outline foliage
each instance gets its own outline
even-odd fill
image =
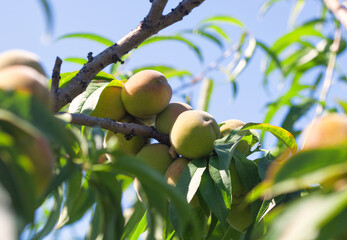
[[[53,232],[76,223],[89,213],[91,217],[89,228],[86,232],[86,239],[137,239],[142,235],[150,239],[343,239],[347,234],[344,224],[347,216],[346,167],[347,154],[346,145],[337,146],[301,151],[296,144],[303,130],[294,127],[305,116],[318,115],[328,111],[340,111],[346,113],[346,99],[339,99],[334,106],[327,106],[327,96],[319,87],[328,88],[329,71],[335,70],[339,80],[346,85],[346,76],[337,58],[346,52],[346,41],[342,35],[340,23],[324,7],[320,17],[295,25],[295,20],[307,1],[296,0],[290,20],[293,24],[292,30],[277,39],[272,45],[268,45],[249,32],[241,21],[229,16],[214,16],[200,22],[197,26],[168,35],[157,35],[148,39],[140,45],[138,49],[161,42],[172,41],[187,46],[202,64],[201,74],[196,75],[189,69],[178,69],[173,66],[151,65],[128,69],[126,63],[133,55],[136,49],[124,57],[125,65],[113,64],[109,72],[100,72],[86,90],[68,106],[70,112],[87,114],[91,112],[104,86],[113,79],[127,80],[128,76],[145,69],[160,70],[169,80],[179,82],[174,92],[177,96],[188,86],[204,80],[199,108],[206,111],[213,96],[213,70],[221,71],[233,89],[233,96],[237,97],[239,76],[246,69],[257,49],[265,53],[264,88],[270,88],[273,79],[280,78],[279,84],[286,86],[284,93],[267,105],[263,123],[249,123],[225,137],[215,141],[214,152],[205,158],[192,160],[184,169],[176,187],[169,185],[164,177],[134,157],[104,148],[102,144],[105,129],[70,124],[63,116],[53,114],[32,96],[22,93],[0,92],[0,131],[0,159],[0,180],[12,202],[16,218],[18,234],[29,239],[42,239]],[[20,151],[9,131],[9,127],[19,126],[44,136],[48,140],[55,157],[54,176],[45,194],[38,200],[26,186],[34,188],[33,177],[29,167],[23,163],[27,153]],[[252,224],[243,230],[237,229],[228,219],[233,201],[241,199],[240,210],[250,207]],[[77,38],[95,42],[110,47],[115,41],[93,33],[70,33],[58,38],[59,42],[69,38]],[[126,191],[133,188],[134,177],[139,179],[146,199],[124,205],[122,201]],[[198,45],[200,38],[209,41],[221,49],[221,57],[209,62],[202,55],[204,46]],[[265,133],[271,133],[277,141],[273,149],[262,149]],[[232,44],[225,28],[237,28],[240,33],[238,41]],[[60,87],[65,87],[78,71],[61,74]],[[245,140],[253,147],[249,153],[241,153],[237,147],[241,140]],[[53,23],[48,1],[41,1],[46,11],[48,27]],[[272,124],[274,117],[283,110],[287,111],[279,127]],[[78,57],[68,57],[63,60],[84,65],[87,60]],[[266,1],[260,10],[264,13],[278,1]],[[105,153],[114,155],[115,161],[103,162]],[[308,74],[314,75],[309,83],[305,77]],[[231,170],[230,165],[234,163],[235,169]],[[15,159],[10,165],[8,159]],[[234,178],[235,172],[240,178]]]

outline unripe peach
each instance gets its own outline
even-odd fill
[[[222,138],[229,135],[234,129],[243,127],[245,124],[245,123],[239,120],[235,119],[232,119],[222,122],[223,125],[220,128],[221,134],[221,138]],[[247,155],[250,151],[250,147],[248,141],[245,140],[241,140],[238,144],[236,149],[242,153]]]
[[[220,137],[220,132],[219,127],[215,119],[208,113],[203,111],[197,110],[191,110],[183,112],[179,115],[174,124],[171,130],[170,135],[170,141],[175,151],[179,154],[186,158],[193,159],[208,156],[214,149],[214,141]]]
[[[251,206],[249,205],[235,204],[231,204],[230,212],[229,213],[227,218],[227,222],[235,229],[238,231],[242,232],[244,231],[252,224],[253,220],[251,210]]]
[[[3,69],[10,66],[17,65],[24,65],[30,67],[34,69],[43,75],[46,76],[45,71],[44,71],[39,59],[39,56],[32,52],[20,49],[11,49],[13,50],[8,50],[1,53],[0,56],[0,69]]]
[[[155,115],[162,111],[169,103],[172,96],[172,90],[166,79],[164,75],[157,71],[151,70],[143,70],[131,76],[125,84],[121,95],[126,111],[132,115],[141,118],[147,118]]]
[[[0,89],[8,91],[13,91],[22,92],[34,95],[38,99],[50,107],[52,102],[50,94],[47,87],[47,79],[41,74],[31,67],[25,66],[15,65],[17,66],[10,66],[0,70]]]
[[[23,128],[8,122],[1,122],[0,126],[0,130],[8,134],[12,137],[12,145],[17,147],[18,153],[21,156],[16,159],[12,159],[10,154],[3,154],[4,149],[0,149],[0,154],[3,158],[3,161],[11,166],[13,164],[19,164],[27,174],[33,178],[36,199],[39,199],[46,190],[53,176],[53,172],[54,158],[48,142],[44,136],[26,126]],[[30,186],[27,186],[28,182],[19,182],[20,185],[25,188]]]
[[[347,143],[347,116],[343,114],[331,113],[324,116],[313,121],[304,131],[304,140],[303,149],[311,149],[323,147],[327,147],[345,143]]]
[[[167,179],[168,184],[173,185],[171,186],[176,186],[176,185],[183,170],[189,162],[189,160],[183,157],[179,157],[171,163],[165,173],[165,175]]]
[[[173,159],[169,152],[169,147],[166,145],[158,143],[154,143],[156,144],[150,144],[146,145],[140,150],[136,156],[142,161],[144,162],[154,169],[163,174],[164,174],[167,169],[171,163],[172,163]]]
[[[103,118],[109,118],[113,120],[118,121],[125,117],[126,113],[123,103],[121,99],[121,93],[123,85],[122,81],[117,80],[113,80],[103,89],[100,95],[96,106],[92,113],[89,115],[91,116]]]
[[[186,167],[190,160],[186,158],[182,157],[179,157],[171,163],[167,170],[166,169],[165,175],[167,179],[168,184],[173,185],[171,186],[176,186],[177,183],[179,179],[184,168]],[[200,204],[198,199],[195,194],[194,196],[190,202],[191,207],[195,208],[199,206],[200,206]]]
[[[172,102],[161,112],[156,116],[155,123],[156,128],[158,132],[165,134],[169,134],[172,127],[178,116],[183,112],[188,110],[192,110],[192,107],[185,103],[176,102]]]
[[[134,136],[130,138],[132,139],[125,139],[127,138],[123,134],[119,133],[115,133],[111,131],[107,130],[104,140],[104,147],[109,149],[112,150],[118,150],[126,154],[132,155],[135,156],[144,146],[144,145],[148,143],[148,139],[142,136]],[[141,124],[137,119],[132,120],[128,119],[124,120],[121,121],[123,122],[130,122],[134,123]],[[109,154],[106,154],[107,158],[111,161],[114,161],[113,157]]]

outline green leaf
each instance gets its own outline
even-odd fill
[[[221,193],[220,190],[215,184],[208,172],[204,172],[203,176],[202,177],[199,189],[203,199],[211,210],[216,216],[221,223],[223,228],[227,229],[229,225],[226,221],[226,219],[228,215],[228,211],[227,207],[226,207]]]
[[[293,154],[296,153],[297,149],[297,145],[295,139],[291,133],[284,129],[280,127],[274,126],[267,123],[248,123],[240,129],[242,130],[256,129],[263,130],[271,133],[277,138],[283,142],[290,150]]]
[[[259,14],[261,15],[265,15],[266,13],[273,4],[282,0],[269,0],[264,3],[262,5],[259,10]]]
[[[46,29],[46,33],[48,36],[52,35],[53,30],[54,26],[54,21],[52,8],[50,4],[50,1],[45,0],[41,0],[39,1],[45,15]]]
[[[90,114],[95,108],[97,104],[100,95],[103,89],[107,86],[108,82],[91,82],[83,93],[77,96],[71,103],[68,111],[71,113],[75,113]]]
[[[205,28],[196,28],[198,29],[190,30],[186,30],[181,33],[186,33],[195,34],[203,37],[217,45],[220,49],[224,49],[224,45],[222,40],[218,38],[220,37],[219,36],[212,33],[206,31]]]
[[[86,181],[83,182],[81,173],[77,173],[68,181],[66,189],[66,200],[64,204],[60,218],[56,228],[59,229],[64,226],[69,225],[81,219],[85,214],[92,206],[95,202],[94,192],[90,189]]]
[[[64,60],[65,62],[69,62],[76,63],[82,65],[86,64],[86,63],[89,61],[83,58],[73,57],[68,57],[70,58],[65,58]]]
[[[134,230],[135,230],[133,234],[130,239],[131,240],[135,240],[139,239],[140,235],[146,230],[147,226],[147,219],[146,221],[147,214],[145,213]]]
[[[65,123],[58,119],[53,116],[52,111],[45,106],[42,102],[38,101],[35,97],[25,94],[13,92],[8,92],[0,91],[0,108],[5,109],[11,112],[11,118],[20,118],[21,125],[27,125],[21,122],[26,121],[31,124],[40,131],[40,134],[42,134],[53,144],[57,146],[62,147],[72,156],[76,155],[75,154],[73,147],[77,144],[77,140],[73,133],[70,130],[66,129]],[[3,118],[9,115],[4,113]],[[14,120],[13,123],[18,120]]]
[[[245,28],[245,25],[239,20],[233,17],[220,15],[221,16],[216,16],[205,19],[204,20],[200,22],[200,24],[211,23],[224,23],[234,25],[243,29]]]
[[[189,47],[197,56],[201,62],[203,61],[203,57],[201,52],[197,45],[192,42],[186,38],[183,37],[179,34],[171,36],[169,36],[157,35],[159,36],[153,36],[144,41],[143,43],[138,46],[140,47],[153,43],[160,41],[170,40],[173,41],[177,41],[183,43]]]
[[[114,174],[108,172],[102,171],[93,171],[88,182],[93,189],[96,194],[97,198],[97,204],[99,208],[100,213],[99,218],[99,230],[98,239],[101,235],[103,239],[120,239],[123,233],[124,227],[124,221],[123,214],[121,206],[121,202],[122,192],[121,187],[119,183],[116,179]]]
[[[202,87],[201,85],[199,100],[197,109],[199,109],[203,111],[208,111],[208,109],[212,93],[214,84],[212,79],[206,78],[202,81]]]
[[[346,115],[347,113],[347,101],[337,100],[339,104],[343,110]]]
[[[70,38],[79,38],[91,40],[102,44],[108,47],[112,46],[114,43],[113,41],[109,39],[96,34],[88,33],[70,33],[72,34],[67,34],[62,36],[56,39],[59,40]]]
[[[305,0],[297,0],[295,5],[290,15],[289,23],[291,26],[295,26],[294,25],[299,15],[303,9],[306,2]]]
[[[38,240],[42,239],[52,232],[58,221],[60,215],[61,207],[63,200],[63,191],[62,187],[60,187],[55,191],[53,192],[53,196],[54,204],[50,212],[45,224],[41,230],[33,236],[32,240]]]
[[[122,239],[128,239],[132,237],[135,237],[135,239],[138,239],[138,236],[146,229],[147,225],[148,224],[142,225],[140,224],[142,220],[142,222],[146,222],[146,212],[142,203],[138,201],[132,208],[133,212],[132,214],[126,223],[123,234]],[[138,228],[144,230],[141,232],[137,233]]]
[[[190,161],[181,173],[180,177],[176,185],[177,188],[186,196],[187,202],[190,202],[194,196],[199,187],[201,180],[202,175],[206,169],[207,165],[207,163],[205,159],[195,159],[191,161]]]
[[[258,40],[256,42],[257,46],[261,47],[267,54],[275,64],[280,71],[283,77],[285,75],[282,66],[281,62],[278,58],[276,53],[269,48],[266,44]],[[263,82],[265,83],[263,84],[267,84],[267,80],[266,76],[269,74],[267,72],[270,70],[266,70],[265,78]]]
[[[341,216],[346,217],[347,201],[347,190],[342,190],[344,191],[335,192],[328,194],[324,194],[320,192],[314,193],[302,199],[293,202],[282,210],[280,213],[274,212],[269,230],[266,234],[264,239],[268,240],[287,239],[294,239],[298,240],[311,239],[336,239],[340,233],[346,233],[345,225],[341,221]],[[335,222],[334,226],[329,225],[330,222]],[[334,221],[334,219],[339,219],[341,222]],[[325,228],[325,226],[329,226],[329,228]],[[328,231],[333,229],[336,231]]]
[[[179,224],[178,229],[174,229],[179,233],[182,233],[183,235],[187,235],[192,239],[199,239],[201,238],[199,225],[197,225],[197,221],[191,209],[182,195],[177,189],[167,184],[166,180],[163,176],[153,169],[136,158],[130,156],[120,154],[114,154],[117,160],[108,165],[102,164],[93,165],[91,169],[93,172],[97,171],[114,173],[126,173],[137,177],[142,185],[144,182],[146,186],[156,190],[158,197],[167,196],[174,207],[177,214]]]
[[[61,78],[59,82],[59,88],[63,88],[67,86],[72,79],[77,75],[79,71],[73,71],[75,72],[70,72],[62,73],[60,76]],[[111,81],[115,79],[112,75],[101,71],[93,78],[93,80],[106,81]],[[51,78],[49,81],[51,82]]]
[[[298,153],[279,165],[279,163],[275,162],[274,163],[271,176],[269,175],[265,182],[256,187],[265,195],[270,196],[276,196],[285,193],[293,192],[310,186],[314,184],[327,182],[329,179],[333,179],[347,173],[346,165],[347,153],[347,149],[344,145],[339,147],[333,147],[302,151]],[[255,191],[259,193],[261,192]]]
[[[199,26],[199,29],[206,29],[211,30],[215,32],[220,36],[226,40],[228,42],[232,41],[231,40],[229,36],[220,26],[213,24],[204,24],[201,26]]]

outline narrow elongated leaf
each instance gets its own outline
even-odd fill
[[[162,36],[160,35],[149,38],[142,43],[139,47],[143,46],[160,41],[170,40],[173,41],[178,41],[185,44],[186,45],[191,49],[192,49],[195,54],[196,54],[200,61],[203,61],[203,57],[201,51],[198,46],[191,41],[178,34],[177,35],[169,36]]]
[[[203,159],[195,159],[190,162],[187,165],[183,170],[177,183],[176,187],[186,196],[187,202],[190,202],[193,197],[198,189],[200,184],[202,175],[206,169],[207,165],[207,162]]]
[[[223,228],[227,229],[229,224],[225,221],[228,215],[228,211],[227,207],[226,207],[221,193],[220,190],[215,184],[210,175],[206,172],[202,175],[201,183],[199,189],[200,192],[204,200],[207,204],[208,206],[216,216],[221,223],[223,227]]]
[[[58,221],[61,209],[61,207],[63,200],[63,190],[60,186],[53,194],[54,205],[50,211],[48,218],[45,224],[41,230],[33,236],[32,240],[38,240],[42,239],[52,232]]]
[[[202,87],[201,85],[199,100],[197,109],[203,110],[204,111],[208,111],[208,109],[212,93],[214,84],[212,79],[206,78],[202,81]]]
[[[222,23],[231,24],[237,26],[241,28],[245,28],[245,26],[241,21],[236,18],[233,17],[220,15],[221,16],[216,16],[205,19],[203,21],[202,20],[200,24],[209,23]]]
[[[296,153],[297,149],[297,145],[295,139],[291,133],[284,129],[280,127],[275,126],[265,123],[249,123],[244,126],[240,129],[242,130],[257,129],[266,131],[271,133],[285,144],[290,150],[293,154]]]
[[[89,61],[83,58],[73,57],[68,57],[70,58],[65,58],[64,60],[65,62],[69,62],[76,63],[82,65],[86,64],[86,63]]]
[[[79,38],[91,40],[102,44],[108,47],[113,45],[114,43],[113,41],[109,39],[96,34],[90,33],[70,33],[72,34],[67,34],[60,37],[56,40],[68,39],[69,38]]]
[[[72,72],[62,73],[60,76],[61,78],[59,82],[59,88],[63,88],[68,85],[69,82],[76,76],[79,71],[76,71]],[[105,72],[100,72],[92,79],[102,81],[111,81],[115,79],[112,75]],[[51,83],[51,78],[50,81]]]
[[[142,229],[143,229],[143,227],[144,226],[140,226],[141,221],[143,218],[146,219],[145,214],[146,216],[146,212],[142,203],[138,201],[133,207],[131,210],[133,210],[133,212],[131,216],[126,223],[123,234],[122,239],[132,238],[130,237],[135,236],[136,236],[136,230],[138,227]],[[141,231],[140,235],[142,233]],[[146,227],[144,228],[145,229],[146,229]]]
[[[267,240],[275,240],[280,239],[285,240],[298,239],[296,240],[313,239],[335,239],[339,234],[346,233],[346,227],[340,222],[335,222],[334,229],[336,231],[325,231],[324,226],[328,226],[330,222],[334,221],[334,219],[342,216],[346,217],[347,201],[347,190],[335,192],[329,194],[325,194],[318,192],[299,200],[295,201],[274,216],[270,227],[264,238]],[[326,234],[324,238],[320,238],[321,233]],[[344,214],[339,216],[340,213]]]
[[[49,36],[47,37],[51,37],[52,33],[53,33],[54,23],[53,13],[51,5],[49,0],[39,0],[41,6],[42,6],[44,14],[45,14],[46,24],[46,34]]]
[[[138,224],[134,230],[135,230],[130,239],[131,240],[135,240],[139,239],[140,235],[146,230],[147,226],[146,213],[145,213]]]
[[[201,237],[199,227],[195,218],[195,216],[192,212],[186,201],[180,192],[179,192],[173,187],[167,184],[165,178],[157,172],[150,167],[140,161],[136,158],[129,156],[119,154],[115,154],[117,160],[108,165],[103,164],[93,165],[92,167],[92,171],[104,171],[112,173],[117,173],[121,172],[129,174],[135,176],[139,179],[141,183],[146,183],[147,187],[150,187],[156,190],[157,194],[159,192],[165,196],[167,196],[174,207],[177,214],[179,225],[176,231],[184,235],[188,235],[191,239],[200,239]]]
[[[79,113],[90,114],[94,109],[97,103],[99,97],[102,91],[106,86],[109,83],[105,82],[91,82],[83,93],[77,96],[71,103],[69,107],[69,112],[72,113]]]
[[[266,13],[272,5],[276,3],[277,2],[282,1],[284,0],[269,0],[264,3],[262,5],[259,10],[259,14],[261,15],[265,15]]]
[[[204,24],[198,28],[203,29],[207,29],[211,30],[215,32],[220,36],[223,38],[228,42],[232,41],[231,40],[229,36],[220,26],[213,24]]]

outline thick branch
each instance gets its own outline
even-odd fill
[[[338,0],[324,0],[325,5],[328,7],[328,8],[335,16],[343,25],[346,30],[347,28],[347,9],[343,6],[341,4]]]
[[[110,119],[93,117],[86,115],[82,114],[78,114],[62,113],[68,118],[70,123],[73,124],[82,125],[91,127],[98,126],[104,129],[110,130],[116,133],[121,133],[130,138],[134,136],[143,136],[143,137],[156,139],[159,142],[168,145],[170,145],[169,139],[168,135],[162,134],[156,131],[154,128],[146,126],[133,123],[118,122]]]
[[[59,89],[56,92],[54,98],[54,111],[57,112],[65,105],[69,103],[77,96],[85,90],[90,82],[96,75],[97,73],[110,64],[119,61],[120,58],[139,45],[148,38],[165,28],[180,20],[191,12],[191,10],[200,5],[205,0],[184,0],[178,4],[178,6],[166,15],[155,19],[156,14],[152,13],[156,9],[163,9],[164,6],[158,0],[153,0],[152,7],[149,13],[153,21],[148,24],[146,20],[140,23],[140,25],[129,33],[115,44],[94,57],[93,60],[86,63],[79,72],[70,82],[65,88]]]

